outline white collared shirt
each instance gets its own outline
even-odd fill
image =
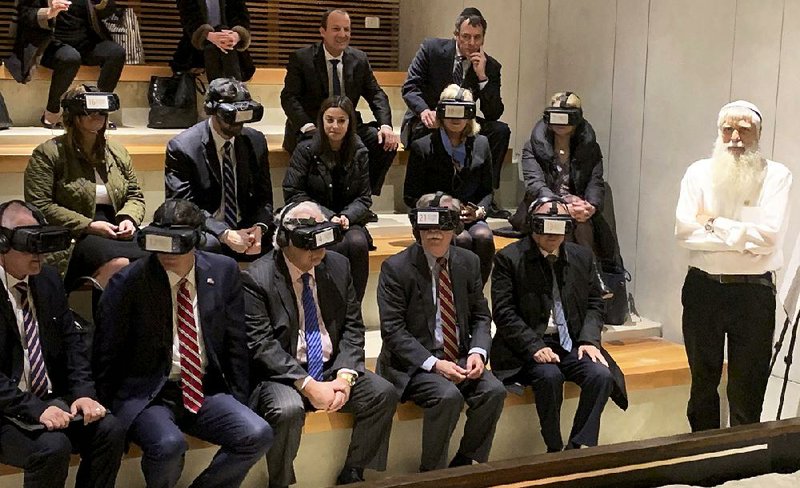
[[[220,175],[220,186],[222,191],[220,193],[220,204],[218,210],[213,215],[214,219],[218,221],[225,221],[225,202],[224,185],[223,181],[224,177],[223,159],[224,147],[225,142],[230,142],[230,158],[233,166],[234,188],[238,190],[238,186],[236,166],[237,165],[236,154],[234,149],[235,137],[226,139],[215,130],[212,121],[211,116],[208,121],[213,141],[215,145],[217,157],[219,163]],[[237,222],[239,219],[239,215],[237,215]]]
[[[2,265],[0,265],[0,279],[5,287],[17,324],[23,355],[23,373],[19,379],[18,387],[21,391],[26,392],[30,391],[30,387],[29,382],[31,370],[24,325],[24,321],[20,293],[15,287],[18,283],[23,282],[28,283],[28,302],[32,312],[34,319],[38,321],[36,310],[29,281],[27,275],[22,281],[7,273]],[[48,375],[46,375],[48,392],[52,391],[52,384]],[[39,335],[41,347],[41,330]]]
[[[303,290],[303,284],[302,275],[305,273],[298,268],[284,255],[284,258],[288,268],[292,285],[295,295],[299,321],[298,328],[298,336],[296,358],[301,364],[307,364],[307,348],[305,336],[305,313],[302,296]],[[323,359],[326,363],[330,358],[332,354],[332,342],[323,320],[318,298],[315,269],[313,268],[307,272],[311,277],[309,283],[315,303],[323,354]]]
[[[791,172],[782,164],[768,160],[763,185],[759,196],[752,206],[744,206],[736,218],[715,217],[710,231],[705,229],[706,222],[699,222],[696,216],[706,214],[705,209],[713,208],[713,198],[712,159],[705,159],[693,163],[687,170],[682,181],[676,212],[675,235],[681,246],[689,249],[689,265],[711,274],[761,274],[779,269],[783,266],[782,244],[787,224],[788,202],[792,179]]]
[[[339,78],[341,91],[341,95],[346,95],[343,72],[343,55],[344,51],[337,56],[334,56],[328,52],[323,43],[323,49],[328,77],[328,92],[329,96],[334,96],[333,89],[333,67],[330,61],[335,60],[339,61],[336,68],[337,70],[335,75]],[[357,103],[357,101],[353,101],[353,103]]]
[[[167,269],[166,273],[169,281],[172,304],[173,343],[172,350],[172,363],[169,376],[169,380],[174,381],[180,380],[181,367],[180,366],[180,344],[178,330],[177,298],[179,289],[179,282],[184,278]],[[197,335],[199,351],[199,356],[201,360],[200,369],[201,373],[205,374],[207,363],[199,312],[196,282],[195,266],[194,264],[185,277],[192,304],[194,319],[197,330]]]

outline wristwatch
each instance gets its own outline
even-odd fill
[[[705,224],[704,228],[706,232],[713,233],[714,233],[714,228],[713,226],[715,218],[713,217],[709,218]]]
[[[338,373],[337,377],[342,379],[351,387],[355,384],[356,380],[356,375],[346,372],[340,372],[342,373]]]

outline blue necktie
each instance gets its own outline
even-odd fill
[[[323,379],[323,357],[322,344],[317,313],[317,308],[310,285],[311,274],[307,273],[302,274],[303,285],[302,300],[305,322],[305,332],[307,363],[307,370],[309,375],[315,380],[320,381]]]
[[[38,324],[32,312],[28,298],[28,285],[24,282],[20,282],[14,286],[20,294],[20,305],[22,310],[26,344],[28,352],[28,356],[30,368],[29,387],[29,391],[35,395],[41,398],[47,393],[47,376],[39,337]]]
[[[464,66],[463,61],[467,58],[463,56],[457,56],[454,68],[453,75],[453,83],[461,86],[464,76]]]
[[[223,182],[224,202],[225,206],[224,213],[224,221],[232,229],[236,228],[238,221],[238,206],[236,196],[236,187],[233,164],[230,153],[231,147],[231,141],[226,141],[223,146]]]
[[[552,288],[553,310],[553,320],[557,327],[560,345],[566,352],[571,352],[573,344],[569,332],[561,298],[554,266],[555,256],[547,256],[550,263],[553,284]]]
[[[329,61],[332,67],[331,73],[332,79],[332,86],[333,96],[337,96],[341,95],[341,86],[337,67],[340,61],[337,59],[332,59]]]

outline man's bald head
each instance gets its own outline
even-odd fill
[[[0,225],[5,228],[12,229],[23,226],[37,225],[39,223],[31,210],[19,201],[11,201],[5,209],[0,220]]]

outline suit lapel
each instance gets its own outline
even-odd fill
[[[299,314],[295,295],[293,291],[289,272],[282,252],[275,252],[274,257],[275,261],[274,266],[274,282],[283,306],[289,318],[290,327],[293,327],[289,334],[290,346],[290,351],[293,356],[296,356],[299,330]]]
[[[315,275],[317,287],[317,294],[323,322],[332,342],[333,351],[338,351],[338,325],[333,311],[345,306],[345,301],[343,296],[337,293],[336,285],[327,268],[325,259],[315,268]]]
[[[428,323],[428,329],[431,335],[431,341],[434,342],[436,309],[432,293],[432,277],[423,249],[418,243],[413,249],[413,258],[412,262],[415,268],[417,275],[415,282],[422,297],[423,306],[425,307],[425,313]]]
[[[328,89],[329,80],[327,67],[325,59],[323,44],[319,42],[316,54],[314,58],[314,65],[317,72],[317,78],[321,84],[321,92],[326,99],[329,96]]]
[[[217,150],[212,136],[210,123],[205,123],[203,127],[203,135],[201,139],[202,145],[204,149],[206,164],[209,172],[216,180],[221,186],[221,175],[220,162],[217,154]]]
[[[213,326],[214,322],[214,314],[219,305],[216,299],[219,293],[212,268],[201,252],[195,252],[195,279],[200,326],[202,329],[203,339],[206,355],[210,364],[220,365],[213,346],[220,343],[221,337],[216,336],[222,332],[221,328]]]
[[[357,104],[358,100],[354,99],[354,95],[348,91],[348,89],[352,83],[347,82],[354,79],[354,74],[355,60],[348,46],[343,53],[342,60],[343,68],[342,91],[352,100],[354,105]]]
[[[19,331],[18,326],[11,302],[6,288],[0,285],[3,295],[0,299],[0,312],[3,316],[3,322],[9,326],[17,340],[21,342],[21,337]]]
[[[249,140],[241,134],[234,139],[234,149],[236,160],[236,187],[237,185],[236,197],[240,215],[246,210],[246,198],[247,192],[250,187],[250,175],[248,163],[249,159]]]

